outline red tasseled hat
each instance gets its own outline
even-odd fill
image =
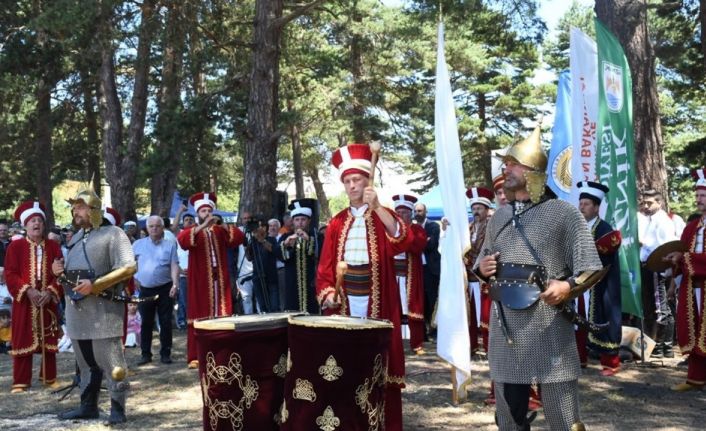
[[[201,207],[205,206],[209,206],[213,209],[216,209],[217,197],[215,193],[200,192],[195,194],[190,197],[189,202],[194,208],[197,213]]]
[[[492,202],[494,198],[494,192],[487,188],[483,187],[472,187],[467,190],[466,195],[470,200],[470,204],[471,206],[477,203],[482,204],[489,208],[492,206]]]
[[[392,197],[394,204],[394,208],[396,209],[400,207],[404,207],[408,208],[414,212],[414,206],[418,199],[414,196],[406,194],[397,194]]]
[[[346,174],[358,173],[370,177],[372,170],[372,162],[371,164],[372,154],[370,147],[366,144],[350,144],[346,146],[338,148],[334,153],[332,157],[332,163],[339,171],[341,181]]]
[[[37,201],[30,200],[24,202],[19,205],[14,214],[15,220],[20,222],[22,226],[25,226],[28,221],[34,216],[41,216],[43,220],[46,220],[46,216],[45,214],[46,210],[44,206]]]
[[[121,226],[122,222],[122,220],[120,214],[114,209],[110,207],[106,207],[104,210],[103,217],[109,221],[113,226]]]

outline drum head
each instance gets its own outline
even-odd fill
[[[329,328],[351,330],[381,329],[386,328],[393,328],[392,322],[386,320],[376,319],[361,318],[346,316],[335,315],[329,316],[303,316],[291,316],[289,319],[289,324],[295,326],[301,326],[319,328]]]
[[[244,331],[285,327],[288,325],[288,318],[295,316],[303,315],[299,312],[283,312],[281,313],[257,314],[237,316],[227,316],[208,319],[202,319],[194,322],[194,328],[208,330],[225,330]]]

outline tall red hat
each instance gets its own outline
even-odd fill
[[[195,194],[190,197],[189,202],[194,208],[197,213],[202,206],[208,206],[214,209],[216,208],[217,198],[216,194],[214,193],[201,192]]]
[[[110,207],[106,207],[104,210],[103,217],[109,221],[113,226],[119,226],[122,224],[122,220],[120,215],[117,210],[114,209]]]
[[[25,226],[28,221],[34,216],[41,216],[43,220],[46,220],[46,216],[45,214],[46,210],[43,204],[42,204],[37,201],[30,200],[24,202],[19,205],[14,214],[15,220],[20,222],[22,226]]]
[[[487,188],[483,187],[472,187],[467,190],[466,195],[470,200],[470,204],[471,206],[477,203],[482,204],[489,208],[492,206],[492,202],[494,198],[494,192]]]
[[[394,208],[396,209],[400,207],[405,207],[413,211],[414,211],[414,204],[418,201],[417,197],[411,195],[405,194],[397,194],[392,197],[394,204]]]
[[[370,177],[372,170],[372,162],[371,164],[372,154],[370,147],[366,144],[350,144],[346,146],[338,148],[334,153],[332,157],[332,164],[339,170],[341,181],[346,174],[358,173]]]
[[[706,190],[706,168],[700,168],[693,171],[692,172],[692,176],[696,181],[695,189],[697,190],[701,189],[702,190]]]

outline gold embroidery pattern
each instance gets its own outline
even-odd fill
[[[370,313],[369,317],[379,318],[380,314],[380,270],[379,265],[380,259],[377,238],[377,233],[375,230],[375,225],[372,211],[368,208],[364,215],[368,237],[368,244],[369,258],[371,273],[371,278],[370,307]]]
[[[344,260],[344,248],[350,228],[354,218],[351,212],[347,211],[347,216],[344,222],[341,232],[340,236],[338,238],[338,246],[336,263],[340,262]],[[348,315],[348,300],[347,295],[344,288],[341,294],[341,305],[339,314],[344,315]],[[335,266],[332,270],[335,272]],[[335,273],[334,275],[334,281],[335,279]]]
[[[293,391],[293,398],[313,402],[316,400],[317,396],[314,390],[312,383],[305,379],[301,379],[297,378],[295,383],[295,387]]]
[[[287,372],[289,372],[291,370],[292,366],[291,353],[288,348],[287,356],[287,360],[286,367]]]
[[[308,256],[313,256],[314,248],[313,249],[314,241],[312,240],[306,240],[304,241],[297,241],[295,248],[295,260],[297,280],[297,286],[299,301],[299,310],[306,312],[307,310],[308,296],[308,281],[307,264]]]
[[[688,251],[683,257],[684,263],[687,268],[688,273],[682,276],[687,277],[686,292],[687,321],[688,325],[688,344],[685,346],[680,346],[681,353],[686,354],[691,353],[696,343],[695,337],[696,335],[695,321],[696,311],[694,305],[694,288],[691,275],[694,271]],[[690,251],[695,250],[696,240],[697,235],[694,235],[688,249]]]
[[[281,425],[285,423],[288,419],[289,413],[287,409],[286,408],[286,400],[283,400],[283,402],[279,410],[274,416],[274,421],[279,425]]]
[[[218,230],[212,229],[213,241],[216,263],[216,268],[218,281],[218,285],[220,304],[215,304],[214,305],[214,310],[218,310],[220,305],[220,316],[227,315],[226,310],[226,300],[224,299],[226,294],[230,295],[230,292],[226,291],[225,281],[223,277],[223,272],[219,269],[224,267],[224,263],[221,260],[221,256],[219,240],[223,232],[222,228]]]
[[[355,399],[362,413],[367,414],[368,417],[369,431],[376,431],[380,430],[384,422],[383,418],[384,406],[384,398],[374,406],[369,400],[370,394],[378,387],[381,391],[385,384],[385,375],[387,371],[382,362],[382,355],[378,354],[375,358],[372,379],[366,378],[363,384],[357,387]]]
[[[340,424],[340,418],[336,417],[331,406],[330,405],[326,407],[322,416],[317,417],[316,423],[322,431],[334,431]]]
[[[217,365],[213,353],[209,352],[206,359],[206,374],[202,379],[202,389],[204,400],[204,404],[207,408],[211,429],[215,430],[220,419],[230,419],[232,429],[239,431],[243,429],[243,421],[244,411],[250,408],[253,402],[259,397],[259,384],[248,375],[243,374],[240,356],[236,353],[231,354],[227,365]],[[210,385],[215,384],[231,385],[235,380],[243,393],[242,398],[237,401],[229,399],[225,401],[210,397]]]
[[[282,354],[279,359],[277,365],[276,363],[273,367],[273,373],[279,377],[284,378],[289,368],[288,365],[288,355]]]
[[[320,366],[318,369],[319,374],[323,377],[323,379],[330,382],[336,380],[341,377],[343,373],[343,369],[337,365],[335,358],[331,354],[327,359],[324,365]]]

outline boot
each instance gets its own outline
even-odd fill
[[[125,407],[124,400],[122,403],[119,401],[111,398],[111,410],[109,418],[107,422],[108,425],[112,425],[124,423],[126,422]]]
[[[79,407],[59,414],[58,418],[62,420],[85,419],[95,419],[99,417],[98,402],[98,397],[103,375],[102,370],[98,368],[94,368],[90,370],[90,379],[88,384],[81,394],[81,399]]]
[[[663,358],[674,358],[673,346],[674,334],[674,329],[675,325],[674,318],[670,316],[670,320],[665,326],[663,348]]]
[[[656,344],[650,356],[652,358],[663,358],[664,356],[664,343],[661,342]]]
[[[671,342],[665,342],[663,345],[663,357],[666,358],[674,358],[673,343]]]

